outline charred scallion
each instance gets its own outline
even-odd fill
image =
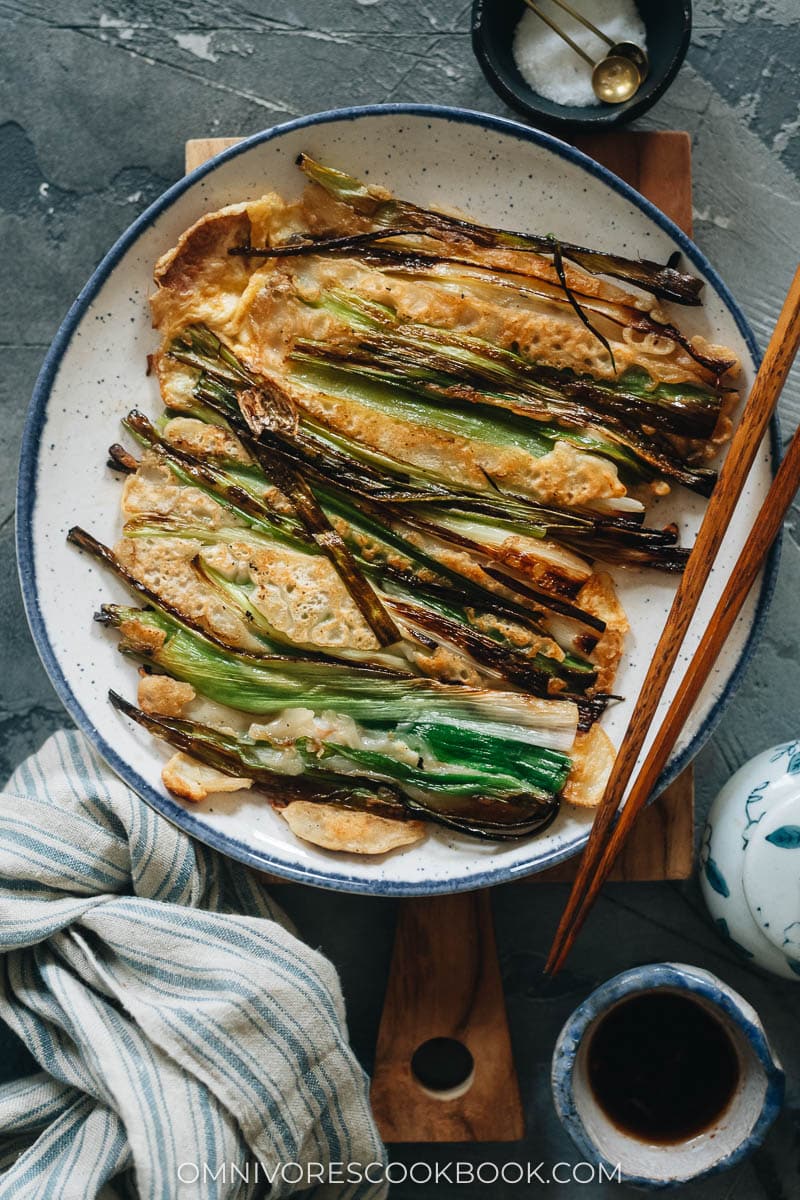
[[[464,507],[495,502],[495,512],[503,502],[517,514],[526,503],[529,531],[538,524],[539,531],[533,536],[544,537],[564,523],[577,524],[584,530],[587,541],[591,539],[591,515],[560,513],[555,520],[540,520],[545,508],[531,501],[503,495],[487,480],[485,493],[479,497],[462,497],[446,481],[433,479],[428,471],[416,473],[414,467],[398,463],[393,466],[399,477],[393,485],[389,473],[392,461],[383,455],[383,474],[372,463],[369,452],[361,459],[353,442],[339,437],[337,445],[319,425],[302,414],[286,390],[273,381],[259,381],[249,375],[249,387],[240,389],[246,405],[257,415],[260,434],[287,463],[339,489],[349,489],[372,501],[402,501],[425,500],[446,505],[463,502]],[[629,555],[626,548],[634,539],[628,536],[617,539],[615,522],[600,517],[603,535],[594,551],[616,561],[635,561],[672,570],[680,569],[684,557],[671,551],[661,559],[659,548],[665,541],[658,531],[642,531]],[[713,472],[684,468],[670,460],[667,464],[669,471],[704,493],[713,483]],[[613,433],[626,455],[637,436],[625,431]],[[662,462],[661,451],[650,448],[638,449],[642,457]],[[540,422],[529,422],[531,437],[542,436]],[[402,398],[394,393],[385,403],[402,407]],[[409,411],[421,415],[419,404],[410,396]],[[231,405],[240,398],[231,389],[227,403]],[[513,445],[520,435],[509,432],[509,440]],[[560,435],[569,440],[572,431],[566,429]],[[363,397],[371,404],[374,398],[365,392]]]
[[[535,235],[491,228],[386,196],[342,172],[319,163],[302,153],[297,163],[308,177],[361,216],[387,231],[387,236],[397,236],[399,231],[421,234],[440,240],[471,243],[481,247],[519,250],[552,256],[554,239],[549,235]],[[563,256],[592,274],[604,274],[640,288],[660,298],[687,305],[699,305],[703,283],[701,279],[681,271],[669,263],[663,264],[644,259],[636,260],[579,246],[566,242],[559,242]]]
[[[256,716],[274,715],[288,708],[307,708],[315,713],[332,712],[352,718],[368,727],[385,729],[420,720],[452,721],[467,728],[567,753],[572,746],[578,715],[574,702],[539,699],[520,693],[450,685],[419,677],[395,677],[384,672],[347,665],[296,660],[259,660],[246,652],[220,648],[203,635],[186,628],[163,612],[108,606],[106,621],[121,628],[125,636],[121,648],[174,678],[190,684],[199,694],[236,710]]]
[[[479,770],[443,770],[433,786],[417,787],[411,779],[396,780],[403,767],[388,757],[341,747],[331,748],[321,756],[303,743],[292,748],[304,773],[288,775],[279,769],[287,755],[264,739],[226,733],[196,722],[147,714],[112,691],[108,696],[115,708],[163,740],[214,768],[229,774],[247,775],[280,804],[297,799],[326,804],[396,820],[411,817],[422,818],[468,835],[493,840],[511,840],[533,835],[549,825],[558,812],[558,794],[568,772],[569,760],[557,755],[539,756],[538,764],[520,751],[514,775],[500,776]],[[539,785],[527,788],[520,776],[536,773]],[[384,782],[386,775],[393,780],[393,787]],[[489,792],[475,791],[485,784]],[[429,785],[430,777],[426,772],[424,782]]]

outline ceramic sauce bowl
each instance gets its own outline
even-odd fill
[[[558,1038],[553,1056],[551,1080],[556,1110],[564,1126],[587,1161],[601,1161],[614,1177],[633,1185],[648,1188],[663,1188],[682,1184],[729,1167],[760,1144],[783,1103],[784,1075],[768,1044],[764,1030],[754,1009],[724,982],[700,968],[676,963],[662,963],[639,967],[616,976],[596,989],[566,1022]],[[604,1017],[619,1004],[636,995],[657,991],[671,992],[693,1000],[720,1023],[731,1039],[738,1063],[738,1079],[727,1105],[705,1130],[681,1141],[647,1142],[614,1124],[597,1100],[589,1079],[588,1054],[591,1037]]]

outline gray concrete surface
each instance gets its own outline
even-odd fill
[[[390,101],[437,102],[510,115],[484,81],[473,58],[468,33],[470,5],[462,0],[201,0],[178,2],[0,0],[0,219],[3,287],[0,291],[0,534],[3,569],[0,573],[0,777],[66,719],[36,657],[24,618],[14,570],[13,491],[19,438],[29,394],[45,350],[71,301],[107,247],[147,203],[181,174],[184,140],[209,133],[249,134],[288,117],[343,104]],[[403,1161],[575,1161],[577,1156],[554,1118],[547,1082],[550,1051],[560,1023],[597,981],[638,962],[673,958],[706,966],[740,989],[759,1009],[788,1071],[788,1105],[763,1149],[731,1173],[680,1190],[685,1200],[787,1200],[800,1194],[800,987],[760,976],[735,958],[706,922],[697,885],[610,887],[566,972],[552,983],[540,974],[547,941],[565,897],[564,888],[505,888],[495,892],[495,911],[514,1042],[528,1122],[528,1137],[522,1146],[402,1148],[393,1155]],[[672,88],[641,126],[689,129],[694,147],[696,237],[737,295],[763,343],[800,252],[800,6],[796,0],[699,0],[689,58]],[[729,773],[750,755],[788,736],[798,736],[798,680],[800,676],[800,536],[796,511],[788,522],[778,587],[767,627],[743,686],[697,765],[701,812]],[[395,909],[390,902],[317,893],[283,888],[284,899],[309,939],[330,953],[343,974],[355,1047],[369,1066],[388,960]],[[440,1195],[509,1196],[539,1187],[442,1185]],[[782,406],[785,433],[800,419],[800,388],[795,378]],[[0,1053],[0,1071],[14,1073],[29,1065],[19,1046]],[[619,1189],[572,1184],[560,1191],[593,1200]],[[409,1185],[395,1188],[398,1197],[426,1194],[434,1189]]]

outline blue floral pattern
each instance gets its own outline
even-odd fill
[[[746,848],[752,835],[750,831],[762,820],[768,806],[765,794],[771,781],[769,779],[755,786],[750,792],[745,803],[745,809],[746,823],[742,835],[743,848]]]
[[[788,758],[787,768],[787,772],[792,775],[800,773],[800,741],[796,740],[776,747],[769,762],[777,762],[784,757]]]
[[[716,863],[714,859],[709,855],[704,864],[704,869],[706,877],[712,889],[720,895],[726,898],[730,896],[730,890],[725,879]]]
[[[776,829],[771,833],[766,836],[766,841],[773,845],[783,849],[795,849],[800,848],[800,826],[794,825],[783,825]]]
[[[725,898],[731,894],[724,876],[710,853],[711,825],[707,824],[704,833],[700,852],[701,864],[708,884],[716,893]]]

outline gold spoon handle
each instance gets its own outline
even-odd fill
[[[559,36],[578,54],[591,66],[595,66],[594,60],[565,32],[531,0],[524,0],[525,4]]]
[[[596,26],[586,17],[577,11],[569,4],[562,0],[554,0],[552,1],[576,20],[581,23],[609,46],[613,47],[616,43],[606,34]]]

